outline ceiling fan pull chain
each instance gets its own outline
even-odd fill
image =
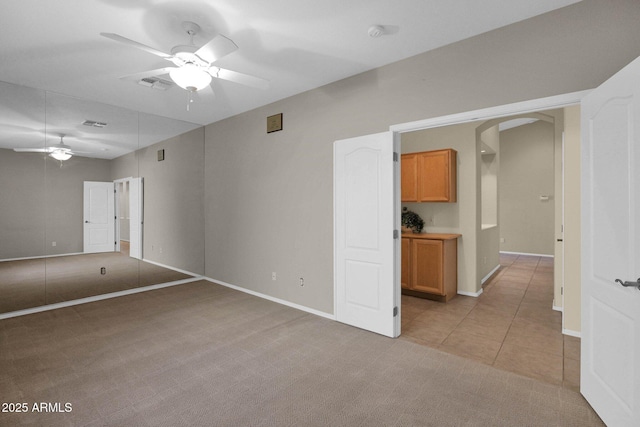
[[[190,104],[193,103],[193,91],[189,90],[188,91],[188,98],[187,107],[187,111],[190,111]]]

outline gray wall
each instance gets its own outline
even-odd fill
[[[194,130],[139,150],[113,160],[111,166],[111,179],[142,176],[144,180],[144,221],[143,254],[144,259],[197,274],[204,274],[204,211],[203,207],[204,191],[204,126]],[[157,161],[157,152],[160,148],[165,150],[165,161]]]
[[[0,259],[6,259],[83,252],[83,181],[110,181],[109,161],[75,156],[62,163],[38,153],[17,153],[12,150],[0,149],[0,194],[0,215],[2,226],[0,230]]]
[[[143,256],[145,260],[149,260],[198,274],[204,274],[204,212],[203,208],[204,186],[204,128],[202,127],[170,139],[153,145],[138,151],[140,176],[144,177],[144,231]],[[157,152],[160,148],[165,150],[165,161],[157,161]]]
[[[2,226],[0,228],[0,259],[8,259],[24,257],[39,256],[46,254],[45,249],[45,166],[42,155],[35,153],[17,153],[12,150],[0,149],[0,217]]]
[[[390,125],[498,105],[593,88],[597,86],[640,54],[640,2],[630,0],[610,2],[586,1],[343,80],[207,126],[205,134],[205,233],[206,245],[205,274],[210,277],[329,313],[333,313],[333,238],[332,145],[335,140],[387,130]],[[266,116],[284,113],[284,131],[266,134]],[[299,287],[297,277],[305,276],[305,287]],[[278,272],[278,281],[271,281],[271,271]]]
[[[554,225],[555,184],[554,173],[554,124],[543,121],[532,123],[500,132],[500,152],[501,158],[499,180],[499,193],[500,209],[499,213],[500,235],[504,240],[500,245],[500,251],[553,255],[555,242]],[[548,201],[540,201],[541,194],[549,197]]]
[[[481,226],[478,238],[477,262],[479,280],[488,279],[488,275],[500,265],[499,248],[500,229],[501,225],[498,220],[499,209],[498,202],[499,197],[498,188],[498,177],[500,173],[500,133],[497,125],[480,133],[478,142],[481,150],[483,142],[495,154],[480,155],[480,166],[481,216],[480,220]]]

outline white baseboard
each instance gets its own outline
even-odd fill
[[[42,312],[66,307],[109,299],[127,295],[149,291],[162,288],[184,284],[200,280],[202,280],[201,276],[160,284],[136,288],[110,293],[73,300],[52,304],[5,313],[0,313],[0,320],[15,317]]]
[[[495,268],[490,271],[481,281],[481,285],[482,285],[498,270],[501,266],[499,263]]]
[[[316,315],[322,317],[332,320],[336,320],[335,315],[327,313],[294,303],[264,294],[234,285],[218,280],[211,278],[207,277],[203,277],[203,279],[211,282],[236,290],[261,298],[287,306]]]
[[[503,251],[499,251],[499,253],[504,254],[518,255],[529,256],[533,256],[550,258],[554,258],[554,255],[543,254],[529,253],[519,252]]]
[[[200,280],[202,280],[201,274],[197,274],[186,270],[181,269],[168,265],[142,258],[141,261],[158,266],[188,275],[200,277],[199,281]]]
[[[78,255],[82,255],[86,253],[82,252],[78,252],[76,253],[69,253],[61,254],[47,255],[28,257],[5,259],[0,260],[0,262],[18,261],[25,260],[40,259],[51,258],[69,256]]]
[[[459,291],[458,289],[457,293],[458,295],[462,295],[474,297],[478,297],[483,293],[483,289],[481,288],[480,290],[474,293],[473,292]]]
[[[581,333],[577,331],[567,330],[569,329],[563,329],[562,332],[565,336],[566,335],[574,337],[581,338]]]

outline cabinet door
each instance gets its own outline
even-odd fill
[[[418,166],[418,154],[403,154],[401,157],[401,202],[418,202],[418,188],[417,184]]]
[[[412,239],[411,250],[412,274],[412,289],[416,291],[426,292],[439,295],[444,295],[443,276],[443,241],[439,240],[416,239]]]
[[[456,150],[447,149],[443,150],[424,152],[418,153],[418,201],[423,202],[456,202]]]
[[[411,269],[411,239],[407,238],[401,238],[401,284],[402,288],[406,289],[410,289]]]

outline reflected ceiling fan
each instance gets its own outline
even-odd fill
[[[14,148],[13,150],[16,152],[30,152],[47,153],[51,157],[62,162],[70,159],[74,155],[84,154],[88,154],[88,153],[77,151],[72,150],[70,146],[65,144],[63,140],[66,135],[63,134],[59,135],[60,139],[60,143],[38,148]]]
[[[238,46],[231,40],[224,36],[218,35],[201,47],[195,46],[192,39],[200,30],[200,26],[190,21],[184,21],[181,25],[190,37],[190,45],[178,45],[171,49],[171,53],[166,53],[114,33],[99,33],[104,37],[114,40],[150,53],[172,62],[176,66],[162,68],[134,74],[122,77],[124,79],[137,79],[154,77],[166,74],[180,87],[192,93],[209,87],[213,77],[260,89],[266,89],[269,85],[268,81],[261,78],[217,67],[213,63],[223,57],[237,50]]]

